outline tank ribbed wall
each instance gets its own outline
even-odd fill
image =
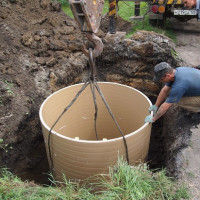
[[[126,157],[126,153],[123,138],[108,111],[99,94],[95,91],[97,99],[98,112],[97,121],[97,127],[98,141],[96,138],[94,127],[94,112],[95,112],[92,94],[91,93],[89,85],[78,98],[74,104],[70,108],[61,118],[54,128],[51,135],[50,145],[54,169],[54,174],[59,181],[62,177],[62,173],[65,173],[67,178],[74,179],[84,179],[96,174],[103,173],[107,173],[109,166],[116,164],[119,155]],[[127,142],[130,165],[145,160],[148,154],[151,129],[151,124],[144,123],[144,119],[148,114],[148,107],[152,104],[146,96],[136,89],[121,84],[106,82],[98,82],[102,92],[118,123],[125,136]],[[82,86],[84,84],[77,84],[60,90],[48,97],[43,103],[40,109],[40,117],[47,154],[51,166],[51,162],[49,157],[48,142],[48,137],[50,129],[59,116],[75,96]]]

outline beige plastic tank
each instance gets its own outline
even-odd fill
[[[96,138],[94,126],[94,114],[95,110],[90,86],[88,86],[69,109],[61,118],[51,132],[50,142],[51,156],[53,163],[53,172],[57,180],[61,180],[63,172],[67,178],[82,180],[96,174],[107,173],[110,166],[115,165],[120,155],[126,158],[126,150],[123,139],[116,125],[110,115],[106,107],[97,91],[95,91],[98,109],[97,124],[98,141]],[[107,82],[97,82],[106,100],[122,131],[125,136],[128,148],[129,161],[131,165],[143,161],[147,158],[149,146],[151,130],[151,124],[143,122],[145,118],[148,114],[148,109],[151,104],[150,100],[141,92],[131,87],[115,83]],[[48,137],[50,129],[59,116],[77,94],[83,84],[77,84],[62,89],[49,96],[42,104],[40,110],[40,117],[45,144],[50,167],[52,163],[49,156]]]

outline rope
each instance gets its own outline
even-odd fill
[[[63,111],[57,119],[51,128],[49,132],[48,139],[48,145],[49,155],[51,163],[51,170],[53,173],[53,162],[50,146],[50,140],[52,132],[53,129],[63,115],[73,104],[84,90],[88,85],[89,84],[88,80],[87,80],[82,87],[78,92],[74,98],[70,103]]]
[[[97,90],[103,101],[106,106],[106,107],[109,112],[109,113],[114,121],[120,133],[123,138],[124,143],[126,151],[126,156],[127,162],[129,165],[129,161],[128,148],[127,144],[126,139],[124,136],[124,135],[117,122],[109,106],[106,101],[104,96],[101,90],[96,81],[94,83]]]
[[[49,132],[48,139],[48,144],[49,156],[51,164],[51,171],[53,172],[54,167],[53,166],[53,162],[51,150],[50,145],[50,143],[52,131],[55,126],[64,114],[65,112],[69,110],[69,109],[89,84],[90,84],[90,88],[92,93],[95,110],[94,117],[94,127],[95,131],[96,139],[99,140],[97,132],[97,127],[96,122],[98,113],[98,109],[96,99],[95,88],[96,88],[104,103],[108,111],[115,123],[120,133],[123,138],[124,144],[125,146],[127,163],[129,164],[128,146],[127,145],[126,139],[115,118],[109,106],[106,101],[104,96],[100,88],[97,83],[96,79],[95,78],[95,66],[93,62],[93,59],[91,59],[93,56],[91,50],[89,48],[90,56],[89,62],[91,66],[91,72],[90,77],[86,80],[84,84],[70,103],[63,111],[52,126]]]
[[[89,80],[90,82],[90,86],[93,97],[94,107],[95,107],[94,120],[94,127],[95,131],[96,139],[99,140],[98,138],[97,129],[96,123],[98,111],[97,103],[96,102],[96,98],[94,84],[94,80],[92,81],[93,80]]]

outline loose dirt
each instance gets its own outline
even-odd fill
[[[178,56],[189,66],[195,66],[200,65],[200,21],[197,21],[197,19],[193,19],[188,21],[189,22],[181,22],[175,19],[172,19],[171,21],[173,26],[173,30],[174,30],[177,36],[177,40],[176,49],[178,53]]]

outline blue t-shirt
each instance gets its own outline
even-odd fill
[[[200,18],[200,0],[196,0],[196,7],[198,18],[199,20]]]
[[[165,102],[168,103],[175,103],[179,102],[182,97],[185,96],[200,96],[200,70],[189,67],[179,67],[174,70],[176,70],[175,75],[175,79],[173,82],[169,82],[165,84],[169,87],[171,87],[169,95],[166,100]]]

